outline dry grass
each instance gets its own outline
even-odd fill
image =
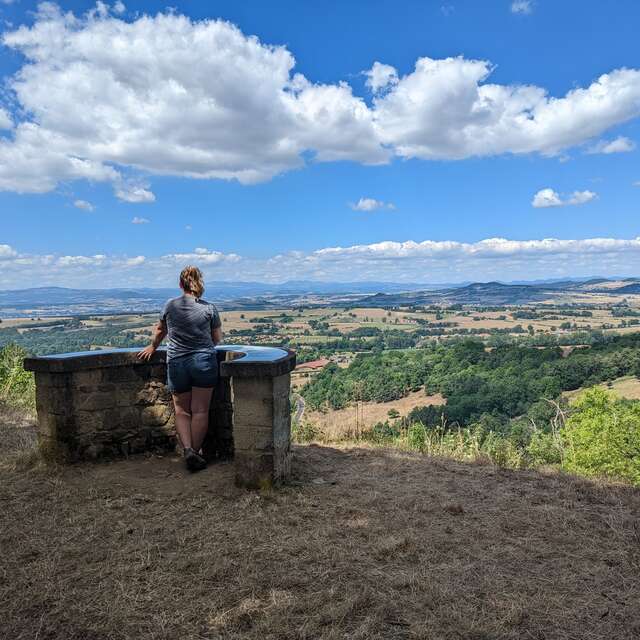
[[[620,398],[632,400],[640,400],[640,379],[633,376],[625,376],[609,382],[605,382],[598,385],[601,388],[612,393]],[[580,388],[572,391],[563,392],[563,395],[571,401],[583,392],[585,388]]]
[[[71,466],[62,470],[0,471],[0,637],[13,640],[210,639],[461,639],[620,640],[640,636],[640,527],[640,491],[626,487],[600,485],[563,476],[499,470],[491,466],[462,464],[394,451],[296,446],[292,484],[280,490],[256,495],[232,487],[232,466],[216,466],[196,476],[187,476],[176,458],[142,458],[108,464]]]
[[[397,400],[379,403],[373,402],[359,402],[356,419],[356,408],[353,404],[343,409],[337,410],[329,410],[324,413],[316,411],[304,411],[302,422],[310,422],[319,429],[327,441],[334,441],[354,436],[362,431],[373,427],[376,423],[388,420],[388,412],[393,409],[397,410],[400,416],[406,416],[414,407],[430,405],[446,405],[446,400],[441,394],[425,395],[424,390],[419,390]]]

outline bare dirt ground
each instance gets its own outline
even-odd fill
[[[206,639],[458,639],[620,640],[640,637],[640,491],[622,486],[600,485],[563,476],[500,470],[491,466],[469,465],[386,450],[308,446],[295,448],[293,480],[289,486],[269,493],[250,493],[233,488],[231,465],[216,466],[190,477],[172,456],[52,469],[12,470],[10,452],[0,464],[0,638],[15,640]]]

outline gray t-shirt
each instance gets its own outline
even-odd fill
[[[167,360],[192,353],[213,351],[215,347],[212,336],[212,330],[221,326],[221,321],[215,305],[188,295],[183,295],[167,301],[162,311],[161,320],[167,324],[168,337]]]

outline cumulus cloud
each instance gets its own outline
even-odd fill
[[[400,282],[438,282],[526,279],[564,276],[637,274],[640,270],[640,238],[624,239],[617,238],[512,240],[503,238],[489,238],[477,242],[437,241],[387,241],[370,244],[328,247],[309,252],[292,251],[267,258],[256,258],[204,248],[158,256],[95,255],[39,255],[20,253],[7,245],[0,245],[0,288],[14,286],[19,273],[21,286],[41,286],[45,285],[117,287],[128,286],[171,286],[180,270],[186,264],[199,264],[211,286],[217,280],[281,282],[290,279],[293,272],[297,278],[334,281],[385,280]]]
[[[204,248],[197,248],[191,253],[179,253],[166,255],[164,258],[179,263],[213,264],[226,262],[231,263],[238,262],[241,258],[236,254],[225,254],[221,252]]]
[[[94,206],[89,202],[85,200],[78,199],[73,202],[75,207],[88,212],[93,212],[94,210]]]
[[[398,75],[396,69],[393,67],[376,61],[370,70],[363,72],[367,77],[365,84],[375,93],[387,88],[391,85],[397,84],[398,80]]]
[[[533,9],[533,4],[532,0],[514,0],[511,4],[510,8],[512,13],[519,14],[523,14],[527,15],[532,13]]]
[[[626,137],[620,136],[612,140],[601,140],[587,149],[587,153],[594,154],[607,154],[629,152],[633,151],[636,146],[634,142]]]
[[[386,203],[383,201],[372,198],[360,198],[357,203],[350,203],[350,207],[354,210],[359,211],[364,211],[368,212],[373,211],[377,209],[381,209],[385,208],[393,210],[396,208],[394,204],[390,202]]]
[[[561,97],[549,96],[544,88],[528,85],[504,85],[488,82],[493,68],[488,61],[453,58],[442,59],[418,58],[414,69],[403,76],[391,65],[377,61],[365,74],[374,96],[370,106],[345,82],[321,84],[294,72],[295,56],[284,46],[264,43],[222,20],[192,20],[173,11],[126,20],[119,2],[111,8],[103,2],[81,17],[48,2],[40,5],[33,22],[2,33],[1,43],[22,55],[23,65],[7,82],[18,115],[8,136],[0,136],[0,190],[36,193],[50,192],[61,182],[79,180],[112,183],[116,196],[125,202],[154,202],[151,187],[138,181],[160,175],[199,179],[236,180],[244,184],[256,183],[304,165],[311,157],[315,162],[352,161],[370,165],[389,162],[393,157],[452,160],[509,153],[557,154],[602,135],[608,129],[640,115],[640,70],[621,68],[602,75],[587,87],[573,89]]]
[[[589,190],[581,191],[575,191],[569,196],[564,198],[557,192],[550,188],[545,188],[537,192],[534,196],[532,202],[532,206],[536,208],[544,208],[566,206],[572,206],[584,204],[596,198],[597,194]]]
[[[374,99],[376,127],[381,140],[394,148],[397,155],[408,158],[437,159],[459,159],[508,153],[539,153],[553,155],[592,138],[615,124],[640,115],[640,70],[622,69],[601,76],[586,89],[574,89],[562,98],[549,97],[540,87],[524,85],[505,86],[484,82],[493,70],[488,62],[457,57],[440,60],[420,58],[413,72],[399,79],[398,83],[385,95]]]
[[[141,224],[146,224],[151,223],[149,219],[143,217],[139,217],[135,216],[131,221],[132,224],[140,225]]]

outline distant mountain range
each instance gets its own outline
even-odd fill
[[[504,282],[443,284],[372,282],[339,283],[333,282],[293,281],[276,284],[249,282],[216,282],[207,289],[206,297],[226,309],[270,308],[309,305],[385,306],[415,304],[455,304],[496,305],[533,303],[562,295],[579,295],[588,298],[598,294],[621,296],[640,293],[640,278],[609,278],[588,278],[505,283]],[[28,289],[0,291],[0,317],[19,317],[65,315],[156,312],[166,300],[179,294],[179,289],[165,288],[77,289],[57,287],[41,287]]]
[[[623,297],[627,295],[640,293],[640,278],[613,279],[601,278],[591,278],[586,280],[564,280],[522,284],[507,284],[499,282],[474,283],[463,286],[442,289],[435,291],[417,291],[397,293],[380,293],[359,299],[356,303],[363,306],[383,307],[401,305],[454,304],[485,305],[489,306],[530,304],[564,296],[568,301],[573,295],[573,301],[590,302],[589,298],[604,294]]]

